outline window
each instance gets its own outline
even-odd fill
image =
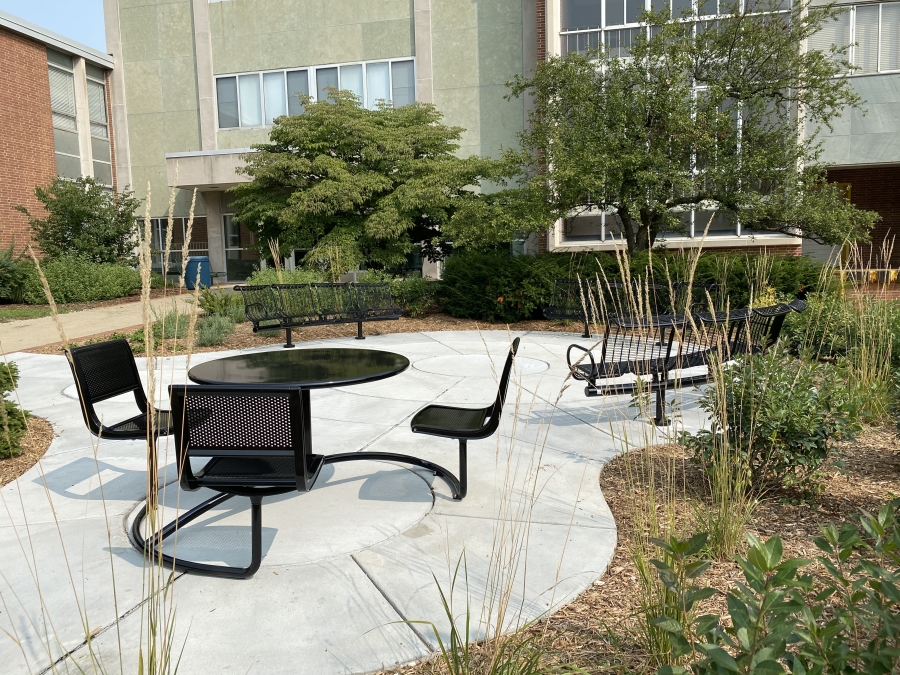
[[[48,66],[57,176],[74,179],[82,176],[79,144],[77,130],[73,62],[70,56],[48,49]]]
[[[106,71],[86,63],[88,104],[91,138],[91,146],[93,170],[94,177],[104,185],[112,187],[113,183],[106,96]]]
[[[223,215],[223,224],[225,248],[226,277],[228,281],[245,281],[259,266],[260,257],[258,251],[252,247],[255,242],[255,237],[245,226],[234,221],[232,215]]]
[[[358,96],[365,108],[374,109],[382,101],[399,107],[416,101],[415,68],[411,58],[373,62],[330,65],[311,68],[228,75],[216,77],[218,129],[262,127],[272,125],[278,116],[302,114],[304,108],[298,95],[311,95],[315,101],[327,99],[329,88],[348,90]]]
[[[151,267],[153,271],[163,274],[163,258],[169,221],[168,217],[151,218],[151,244],[152,258]],[[173,275],[180,275],[182,264],[182,251],[186,233],[188,218],[180,217],[172,217],[172,240],[169,258],[169,268],[167,273]],[[188,245],[189,255],[208,256],[209,250],[206,219],[202,217],[194,217],[191,240]]]
[[[837,21],[827,22],[821,31],[809,39],[809,48],[819,50],[827,53],[833,45],[837,47],[849,47],[849,53],[844,57],[855,66],[848,74],[859,75],[900,71],[900,2],[892,2],[848,7],[839,16]]]

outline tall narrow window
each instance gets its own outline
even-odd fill
[[[390,102],[391,98],[390,83],[390,70],[388,62],[379,62],[366,64],[366,90],[367,88],[366,106],[370,109],[375,109],[379,102]]]
[[[82,176],[78,137],[77,133],[73,62],[70,56],[48,49],[50,95],[54,138],[57,176],[74,179]]]
[[[254,73],[249,75],[240,75],[239,82],[240,122],[242,127],[262,126],[262,116],[260,92],[260,79],[258,74]]]
[[[286,114],[286,106],[285,77],[283,72],[263,73],[263,86],[265,101],[265,122],[267,126],[273,124],[275,118]]]
[[[874,4],[869,6],[861,6],[856,8],[856,34],[855,39],[856,45],[853,61],[855,67],[853,73],[858,74],[874,73],[878,71],[878,44],[879,22],[879,6]]]
[[[882,4],[881,7],[880,64],[881,72],[900,70],[900,2]]]
[[[309,95],[308,71],[304,70],[297,71],[287,71],[287,80],[288,114],[292,116],[302,114],[304,110],[304,106],[299,97],[300,94]]]
[[[808,46],[810,50],[819,50],[827,55],[833,44],[839,48],[845,47],[850,44],[851,13],[849,9],[845,9],[839,14],[835,21],[829,21],[824,24],[819,32],[811,36],[808,41]],[[841,60],[847,57],[841,56],[837,60]]]
[[[113,183],[107,110],[105,75],[105,71],[92,65],[86,64],[88,104],[90,124],[93,173],[95,178],[104,185],[112,187]]]
[[[363,88],[363,70],[361,64],[355,64],[340,67],[340,88],[343,90],[348,90],[355,94],[362,102],[364,93]]]
[[[414,65],[412,61],[399,61],[391,63],[392,92],[392,98],[394,107],[398,107],[410,104],[415,101],[415,86]]]
[[[621,25],[625,23],[625,13],[624,0],[605,0],[605,25],[610,26]]]
[[[218,124],[219,128],[233,128],[240,126],[237,87],[237,82],[235,77],[225,77],[216,79],[218,110]]]
[[[317,100],[327,100],[329,93],[329,88],[338,89],[339,85],[338,76],[338,69],[335,67],[330,67],[326,68],[316,68]]]

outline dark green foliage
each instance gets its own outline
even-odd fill
[[[207,316],[221,316],[229,318],[234,323],[240,323],[246,321],[243,298],[239,292],[217,291],[206,288],[201,288],[199,298],[199,306]]]
[[[393,302],[403,308],[405,315],[414,318],[438,309],[437,299],[441,286],[441,282],[417,276],[401,277],[395,277],[380,271],[368,271],[356,277],[359,283],[390,283]]]
[[[71,255],[43,261],[41,266],[48,282],[55,301],[59,303],[88,302],[123,297],[139,291],[141,287],[140,273],[136,270],[119,264],[98,264],[76,256]],[[23,300],[29,304],[46,304],[47,300],[36,268],[31,264],[28,269],[28,275],[24,285]]]
[[[23,298],[25,283],[28,277],[29,265],[22,252],[16,254],[14,241],[7,250],[0,252],[0,300],[16,303],[23,303]]]
[[[514,256],[501,252],[464,251],[452,256],[445,261],[439,302],[450,315],[478,320],[511,322],[542,317],[542,310],[551,300],[554,280],[560,278],[586,278],[617,281],[622,277],[619,262],[613,255],[604,252],[571,254],[549,253],[538,256]],[[694,277],[695,284],[724,283],[731,308],[745,307],[750,300],[766,294],[770,287],[781,297],[793,298],[799,290],[817,287],[823,266],[810,258],[795,256],[776,257],[741,253],[719,254],[706,253],[700,256]],[[628,265],[631,277],[651,278],[656,284],[689,279],[689,259],[681,253],[652,251],[633,256]],[[766,286],[757,290],[750,287]]]
[[[799,558],[784,559],[782,541],[776,536],[763,543],[751,534],[748,557],[736,559],[744,574],[744,583],[736,584],[727,594],[728,622],[713,614],[679,620],[670,616],[654,619],[655,625],[669,633],[671,645],[670,664],[658,670],[658,675],[776,674],[835,675],[896,673],[900,667],[900,500],[894,500],[875,515],[867,514],[839,528],[830,523],[814,541],[822,554],[816,558],[821,567],[813,574],[800,572],[813,561]],[[673,591],[673,610],[669,614],[687,615],[697,599],[711,595],[710,589],[702,587],[689,572],[697,568],[698,562],[671,556],[670,549],[687,545],[675,538],[663,546],[664,559],[654,561],[663,583]]]
[[[56,178],[47,187],[35,187],[35,195],[47,212],[47,216],[36,217],[23,207],[16,207],[28,216],[33,238],[46,259],[54,259],[75,254],[93,263],[133,264],[137,238],[135,212],[140,204],[131,191],[126,190],[119,194],[108,191],[93,178],[83,177],[75,180]]]
[[[711,429],[698,431],[695,435],[683,434],[681,440],[705,467],[712,466],[715,454],[724,441],[737,458],[748,467],[752,486],[758,490],[773,487],[797,487],[805,490],[817,487],[818,471],[831,455],[830,441],[849,437],[858,430],[860,401],[857,394],[847,386],[846,374],[836,366],[805,361],[789,356],[783,348],[777,346],[764,355],[741,356],[735,363],[723,365],[715,385],[707,388],[700,399],[700,408],[710,414],[712,421]]]
[[[210,314],[212,315],[200,317],[197,322],[197,345],[202,347],[219,345],[223,343],[226,337],[234,332],[235,328],[235,322],[229,316],[218,314]]]
[[[5,411],[0,411],[0,459],[16,456],[21,453],[20,442],[27,429],[27,418],[31,415],[26,411],[22,410],[15,401],[6,400],[7,394],[16,388],[19,376],[17,364],[9,362],[0,362],[0,395]]]
[[[272,267],[268,267],[264,270],[256,270],[247,280],[245,285],[273,285],[281,283],[288,284],[304,284],[315,283],[324,281],[322,275],[311,270],[299,268],[293,271],[281,270],[280,276],[277,270]]]

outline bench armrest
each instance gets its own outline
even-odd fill
[[[566,355],[567,363],[573,378],[577,380],[588,381],[588,380],[577,368],[578,362],[574,366],[571,360],[571,351],[574,349],[578,349],[584,352],[590,360],[591,368],[591,374],[593,375],[597,373],[596,363],[591,350],[576,344],[569,345]],[[583,355],[579,360],[579,363],[584,357]]]

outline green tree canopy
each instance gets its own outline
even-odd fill
[[[52,259],[67,255],[76,255],[94,263],[133,264],[135,260],[136,234],[135,212],[140,204],[131,191],[126,190],[118,194],[111,192],[91,177],[83,177],[75,180],[56,178],[47,187],[35,187],[35,195],[47,212],[45,217],[37,218],[21,205],[15,208],[28,216],[33,238],[46,258]]]
[[[529,200],[536,219],[556,220],[589,211],[608,213],[607,222],[624,239],[631,254],[652,247],[660,233],[684,230],[683,214],[692,210],[724,212],[748,229],[796,234],[831,245],[849,238],[865,240],[878,214],[858,210],[846,201],[843,191],[826,182],[818,131],[829,126],[842,107],[860,105],[860,99],[840,72],[848,66],[845,48],[826,53],[802,50],[803,42],[839,14],[833,5],[813,7],[805,0],[796,1],[790,11],[778,13],[778,0],[720,7],[721,18],[707,21],[647,12],[642,19],[651,27],[636,36],[625,59],[604,50],[584,55],[572,54],[540,64],[532,78],[519,78],[512,85],[513,96],[533,95],[537,103],[518,158],[529,178],[521,197]]]
[[[333,91],[327,100],[313,102],[306,96],[304,114],[276,119],[268,143],[254,146],[255,152],[247,155],[244,171],[253,181],[231,189],[237,198],[235,218],[258,234],[261,250],[267,252],[267,242],[277,238],[283,250],[310,249],[304,263],[346,270],[362,264],[389,269],[401,263],[419,245],[429,257],[440,258],[446,246],[447,225],[462,212],[480,211],[474,204],[487,201],[478,189],[485,180],[502,184],[510,171],[503,161],[474,157],[462,159],[455,155],[463,128],[442,125],[441,115],[433,105],[419,103],[396,108],[386,105],[368,111],[351,92]]]

